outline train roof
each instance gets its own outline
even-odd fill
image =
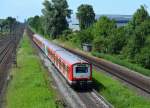
[[[41,35],[37,34],[32,35],[42,41],[47,40],[45,39],[41,36]]]
[[[71,53],[65,50],[61,51],[56,51],[57,55],[58,55],[63,59],[71,64],[82,63],[87,63],[87,62],[80,58],[78,56]]]
[[[58,51],[65,50],[63,48],[59,47],[58,46],[51,43],[49,41],[38,34],[34,34],[34,36],[44,43],[44,44],[52,50],[54,51]]]
[[[60,47],[54,44],[49,42],[49,41],[45,39],[41,36],[37,34],[34,35],[34,36],[44,43],[47,47],[56,52],[57,56],[58,55],[64,60],[71,64],[82,63],[88,63],[86,61],[80,58],[76,55],[71,53],[63,48]]]
[[[43,42],[45,43],[45,45],[53,51],[55,52],[58,51],[64,51],[64,49],[60,47],[58,47],[58,46],[53,44],[48,41]]]

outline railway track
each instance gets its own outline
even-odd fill
[[[7,55],[11,47],[12,49],[10,50],[13,50],[14,45],[11,40],[10,41],[6,43],[7,44],[3,46],[0,51],[0,64],[1,64],[6,60],[4,60],[7,56]]]
[[[3,97],[5,94],[5,92],[8,80],[8,73],[10,72],[8,72],[11,65],[11,61],[12,55],[14,48],[15,45],[14,44],[11,39],[6,45],[4,45],[0,53],[0,98],[1,96],[0,101],[0,108],[3,106],[4,100],[3,102]]]
[[[105,98],[100,95],[95,89],[90,89],[92,90],[84,90],[76,93],[79,95],[79,96],[81,100],[83,100],[84,103],[87,103],[85,104],[86,108],[113,108],[113,106],[106,100],[105,99]]]
[[[92,88],[88,89],[78,89],[70,87],[62,75],[60,75],[60,73],[52,63],[38,47],[38,46],[35,45],[33,41],[32,43],[37,47],[36,49],[38,50],[40,58],[42,59],[43,63],[48,69],[56,84],[56,85],[60,92],[63,96],[67,102],[67,104],[66,102],[68,108],[72,107],[73,108],[112,108],[114,107],[101,96]],[[31,36],[32,36],[32,33],[27,33]]]
[[[3,87],[4,86],[2,86],[4,82],[4,77],[6,77],[6,74],[2,71],[6,70],[4,69],[6,64],[7,64],[7,62],[14,49],[14,45],[11,40],[4,46],[3,47],[0,53],[0,86],[1,84],[0,89],[0,93],[1,95],[1,91]]]
[[[102,96],[98,95],[98,93],[93,89],[82,89],[82,87],[79,91],[70,87],[66,81],[60,74],[59,72],[48,58],[42,53],[43,54],[39,56],[41,57],[44,62],[45,66],[48,68],[52,75],[56,83],[58,84],[57,87],[61,93],[63,96],[64,94],[64,96],[67,101],[69,107],[78,108],[113,108],[111,104],[106,101]]]
[[[6,36],[6,37],[0,39],[0,108],[3,107],[4,102],[3,97],[5,94],[5,93],[9,79],[8,80],[9,72],[9,68],[10,70],[12,63],[13,65],[13,61],[11,60],[15,59],[12,57],[17,54],[16,53],[17,46],[20,40],[23,33],[24,26],[20,25],[19,25],[17,29],[15,30],[17,30],[16,33],[10,36]]]
[[[79,51],[66,47],[62,45],[59,45],[59,46],[64,48],[69,51],[83,58],[94,65],[95,66],[106,72],[107,72],[112,75],[113,75],[122,80],[132,85],[137,88],[138,88],[147,93],[150,94],[150,78],[140,74],[136,72],[130,70],[121,66],[114,64],[99,58],[88,55],[86,53]]]

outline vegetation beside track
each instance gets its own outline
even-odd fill
[[[150,100],[147,99],[143,97],[139,96],[131,90],[130,90],[122,84],[116,80],[111,78],[110,77],[103,74],[104,73],[94,71],[93,74],[94,82],[96,85],[100,94],[104,96],[115,108],[148,108],[150,105]]]
[[[17,58],[18,66],[17,68],[13,68],[12,73],[12,79],[10,82],[6,96],[6,108],[56,108],[61,107],[61,105],[57,104],[57,97],[56,93],[52,87],[49,85],[52,85],[50,80],[48,76],[46,75],[46,71],[42,65],[39,58],[38,57],[34,52],[29,41],[29,39],[25,33],[21,46],[21,47],[19,50]]]
[[[123,60],[121,56],[117,55],[113,55],[102,53],[96,52],[94,51],[90,53],[86,53],[100,58],[102,58],[106,60],[111,61],[113,63],[123,66],[127,67],[129,69],[134,70],[134,71],[142,74],[148,76],[150,76],[150,70],[143,67],[141,65],[129,62],[128,60],[123,58]],[[53,40],[53,42],[60,44],[60,43],[67,47],[70,46],[68,47],[72,48],[79,50],[82,50],[81,46],[76,44],[77,43],[73,43],[70,41],[65,41],[62,39],[56,39],[58,40]]]
[[[135,71],[136,72],[140,73],[147,76],[150,76],[150,70],[142,67],[141,65],[129,62],[127,59],[123,59],[118,55],[113,55],[101,53],[95,52],[90,53],[94,56],[102,58],[112,62],[113,63],[118,64],[122,66],[124,66],[130,69]]]

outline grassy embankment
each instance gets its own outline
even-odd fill
[[[94,83],[95,81],[97,88],[98,86],[98,91],[110,102],[116,107],[114,108],[148,108],[150,105],[150,100],[148,100],[143,97],[139,96],[133,91],[129,89],[118,81],[100,72],[96,72],[94,69],[93,75]],[[63,45],[70,46],[68,47],[78,48],[74,46],[74,44],[70,45],[72,44],[68,42],[64,42],[63,40]],[[59,42],[62,43],[61,41],[55,40],[55,42]]]
[[[12,73],[11,73],[13,77],[8,87],[8,90],[6,96],[6,108],[56,108],[61,107],[61,105],[57,105],[57,97],[56,93],[52,87],[49,85],[53,85],[51,84],[51,80],[47,75],[46,71],[42,65],[39,58],[34,52],[32,47],[26,34],[25,34],[23,38],[23,40],[17,56],[18,67],[13,69],[12,68]]]
[[[150,78],[150,70],[145,68],[144,68],[138,64],[136,64],[132,63],[125,59],[121,59],[119,56],[115,55],[104,54],[102,53],[92,52],[91,54],[97,57],[99,57],[107,60],[120,65],[128,68],[142,74],[146,76],[149,76]]]
[[[96,84],[96,85],[98,88],[99,93],[105,97],[108,101],[112,103],[112,105],[116,108],[149,108],[150,104],[150,100],[147,99],[143,97],[139,96],[133,91],[129,89],[122,84],[118,81],[109,77],[110,76],[107,76],[99,72],[94,71],[93,74],[94,81]]]

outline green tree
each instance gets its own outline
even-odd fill
[[[140,53],[142,48],[146,45],[145,44],[146,39],[150,32],[150,19],[149,15],[147,11],[144,7],[145,6],[141,6],[134,14],[132,19],[126,27],[126,31],[127,31],[126,33],[128,40],[127,46],[124,47],[122,53],[127,57],[131,59],[133,60],[131,61],[135,61],[135,59],[136,55]]]
[[[16,19],[11,17],[7,17],[5,21],[4,22],[5,28],[8,28],[10,33],[12,33],[12,31],[14,31],[15,26],[17,23]]]
[[[85,29],[92,25],[95,21],[95,14],[92,6],[87,4],[83,4],[78,7],[78,12],[76,14],[79,21],[80,29],[82,29],[80,30]]]
[[[145,20],[149,18],[149,15],[147,11],[143,5],[134,13],[132,21],[133,28],[134,28],[139,25]]]
[[[4,20],[2,19],[0,19],[0,32],[3,32],[4,26]]]
[[[89,43],[87,44],[92,43],[93,39],[93,36],[91,32],[91,28],[88,28],[88,29],[80,31],[79,33],[78,31],[78,39],[80,40],[81,44],[85,43]]]
[[[145,46],[147,47],[142,48],[140,53],[136,56],[136,61],[142,65],[144,67],[150,69],[150,49],[149,51],[150,46]]]
[[[111,20],[105,16],[101,16],[103,17],[99,17],[101,18],[94,24],[93,29],[93,33],[95,37],[99,36],[106,37],[110,36],[113,32],[114,34],[114,31],[117,27],[116,22],[113,20]]]
[[[36,30],[36,32],[41,33],[39,34],[44,34],[43,25],[42,21],[43,23],[42,15],[41,17],[37,15],[36,16],[29,18],[28,21],[27,21],[30,26]]]
[[[125,28],[123,27],[119,27],[121,28],[117,28],[115,32],[114,30],[114,32],[110,37],[108,45],[108,52],[114,54],[120,54],[120,53],[122,49],[126,44],[127,43],[127,39],[125,38],[127,38],[125,34],[126,32],[125,33]]]
[[[98,51],[106,53],[107,52],[108,52],[109,41],[111,36],[114,34],[117,27],[117,26],[114,20],[110,20],[110,19],[104,16],[102,16],[93,26],[92,34],[94,35],[94,39],[93,44],[94,42],[94,47],[95,51],[96,49],[100,49]]]
[[[70,18],[71,12],[72,11],[68,9],[68,5],[66,0],[52,0],[51,2],[47,0],[45,0],[43,4],[45,8],[42,10],[44,21],[44,25],[45,25],[44,29],[47,34],[52,36],[53,39],[54,37],[54,39],[61,34],[62,34],[63,31],[69,28],[67,27],[69,26],[67,20],[67,18]]]
[[[150,28],[149,30],[150,26],[150,19],[148,19],[144,20],[139,26],[136,26],[136,27],[133,34],[129,37],[128,35],[129,38],[127,46],[123,49],[123,51],[124,55],[133,60],[134,60],[134,59],[136,55],[136,54],[140,53],[142,47],[143,48],[145,46],[145,42],[147,38],[147,37],[150,33]]]

